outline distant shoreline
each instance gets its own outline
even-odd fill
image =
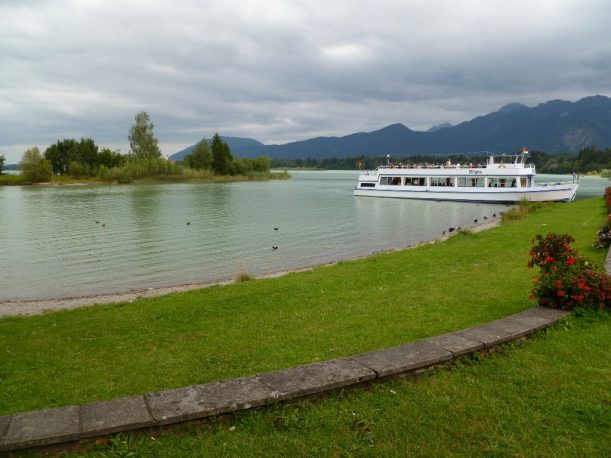
[[[21,174],[10,173],[0,174],[0,187],[5,186],[24,186],[47,187],[76,186],[116,185],[129,184],[162,184],[185,183],[222,183],[233,182],[260,181],[282,179],[287,179],[291,178],[290,173],[278,171],[265,174],[241,175],[226,175],[192,178],[172,175],[155,177],[155,176],[137,179],[123,183],[116,180],[109,181],[105,181],[93,178],[88,178],[82,179],[60,176],[62,177],[54,177],[50,182],[30,183],[21,182],[19,179],[11,178],[11,182],[3,182],[2,176],[18,177]]]

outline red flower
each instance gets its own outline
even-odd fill
[[[565,265],[574,265],[575,263],[575,259],[573,258],[568,258],[565,263],[567,264]]]
[[[545,261],[548,262],[553,262],[556,260],[552,257],[548,256],[546,258],[545,256]]]
[[[565,295],[565,292],[561,290],[560,290],[556,292],[556,295],[559,297],[561,297]]]
[[[557,289],[561,288],[563,282],[560,280],[555,280],[554,284]]]
[[[577,295],[576,299],[577,301],[581,301],[583,300],[585,296],[580,294],[581,295]]]

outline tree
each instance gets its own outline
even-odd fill
[[[90,173],[94,173],[99,165],[99,158],[98,147],[95,143],[91,138],[82,138],[78,144],[76,161],[85,166],[89,169]]]
[[[54,144],[48,147],[45,151],[44,156],[51,164],[53,173],[58,174],[67,174],[70,163],[77,160],[78,152],[78,144],[76,140],[72,139],[65,139],[63,140],[59,140]]]
[[[119,150],[113,151],[108,148],[102,148],[98,155],[98,162],[99,166],[104,166],[109,169],[115,167],[119,167],[124,164],[125,160],[125,155],[121,154]]]
[[[4,167],[5,160],[5,156],[4,155],[0,155],[0,174],[2,174]]]
[[[40,154],[38,147],[34,147],[25,151],[21,161],[20,162],[20,168],[25,180],[33,183],[49,181],[52,176],[52,170],[51,163]]]
[[[131,150],[135,157],[139,159],[148,159],[161,157],[161,152],[158,145],[158,141],[153,134],[153,125],[148,114],[145,111],[135,114],[135,119],[136,123],[131,127],[128,136]]]
[[[221,139],[217,132],[213,137],[210,149],[212,153],[212,168],[214,172],[220,175],[226,175],[230,173],[231,163],[233,158],[232,157],[229,146]]]
[[[202,139],[195,147],[191,153],[185,156],[184,160],[184,164],[191,168],[198,169],[206,169],[211,167],[212,163],[212,157],[208,143],[206,139]]]

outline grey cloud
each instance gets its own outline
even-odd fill
[[[11,161],[18,160],[25,145],[45,146],[60,138],[90,136],[102,145],[127,149],[127,132],[137,110],[149,111],[165,153],[218,131],[225,135],[250,136],[265,142],[283,142],[323,135],[340,135],[379,128],[395,121],[419,130],[443,122],[457,123],[515,101],[532,105],[554,98],[576,99],[591,94],[610,92],[611,43],[606,28],[610,18],[606,3],[597,0],[553,2],[482,0],[463,2],[440,0],[432,2],[383,0],[375,3],[358,0],[326,2],[266,1],[167,1],[81,2],[41,0],[34,2],[1,2],[0,13],[0,150]]]

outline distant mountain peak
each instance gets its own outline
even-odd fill
[[[446,122],[444,123],[438,124],[433,126],[426,131],[428,132],[436,132],[443,129],[450,128],[452,127],[452,124]]]
[[[394,123],[378,130],[406,130],[404,129],[410,130],[408,127],[401,123]]]
[[[510,103],[498,109],[498,112],[509,113],[526,110],[530,109],[525,105],[518,103]]]
[[[601,95],[594,95],[592,96],[588,96],[581,99],[576,102],[577,103],[583,105],[596,106],[600,106],[607,105],[611,104],[611,98]]]

